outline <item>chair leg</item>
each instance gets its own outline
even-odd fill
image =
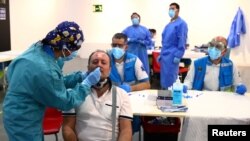
[[[55,135],[56,141],[58,141],[58,137],[57,132]]]

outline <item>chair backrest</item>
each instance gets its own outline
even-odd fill
[[[62,125],[63,120],[62,113],[62,112],[55,108],[47,107],[45,113],[43,123],[43,129],[44,135],[55,134],[57,134],[59,132]]]
[[[152,54],[152,65],[153,73],[160,73],[160,65],[158,61],[157,60],[157,59],[160,54],[160,52],[153,51]]]
[[[46,109],[44,118],[60,118],[58,119],[62,118],[62,112],[55,108],[47,107]]]

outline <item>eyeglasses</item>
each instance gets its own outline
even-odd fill
[[[216,47],[218,49],[222,51],[222,50],[226,48],[224,44],[221,42],[209,42],[208,45],[209,48]]]
[[[121,48],[126,44],[122,44],[112,43],[111,46],[113,47],[117,47]]]

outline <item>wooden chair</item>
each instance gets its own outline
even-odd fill
[[[58,134],[62,125],[63,119],[61,111],[57,110],[59,109],[49,107],[47,108],[46,109],[46,110],[43,122],[43,129],[44,135],[49,135],[54,134],[56,139],[56,141],[58,141],[58,137],[57,132]]]

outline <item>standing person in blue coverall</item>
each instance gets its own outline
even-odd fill
[[[64,77],[57,61],[58,57],[66,58],[71,57],[71,55],[79,49],[84,40],[84,38],[81,28],[74,22],[63,21],[55,29],[49,32],[44,39],[35,43],[26,51],[21,55],[12,61],[8,68],[7,75],[8,89],[3,104],[3,119],[4,127],[8,135],[9,141],[44,141],[42,124],[46,106],[53,107],[63,110],[68,110],[80,105],[84,101],[86,96],[89,94],[91,86],[96,84],[100,79],[100,69],[98,68],[87,76],[83,73],[79,71],[71,74]]]
[[[179,63],[181,59],[184,54],[187,37],[188,28],[186,23],[179,15],[180,6],[176,3],[171,3],[169,7],[169,16],[171,17],[171,21],[166,25],[162,33],[162,47],[160,55],[158,59],[159,62],[161,67],[160,72],[160,76],[161,86],[164,90],[165,89],[169,88],[176,80],[178,76],[179,67]]]
[[[133,25],[129,26],[122,31],[122,33],[126,34],[128,38],[128,49],[127,51],[131,53],[136,55],[141,60],[144,65],[145,68],[148,75],[150,74],[149,64],[147,51],[147,47],[151,45],[151,34],[148,29],[144,26],[140,25],[141,18],[139,14],[137,13],[132,13],[131,18],[132,24]]]
[[[118,86],[123,89],[127,92],[143,90],[148,89],[150,88],[150,84],[148,75],[146,72],[142,63],[138,57],[126,51],[128,47],[127,42],[127,37],[125,34],[121,33],[117,33],[113,36],[112,41],[112,50],[110,51],[111,61],[111,69],[110,78],[113,84]],[[132,125],[133,133],[139,131],[140,127],[140,120],[139,116],[134,116],[133,119]]]

